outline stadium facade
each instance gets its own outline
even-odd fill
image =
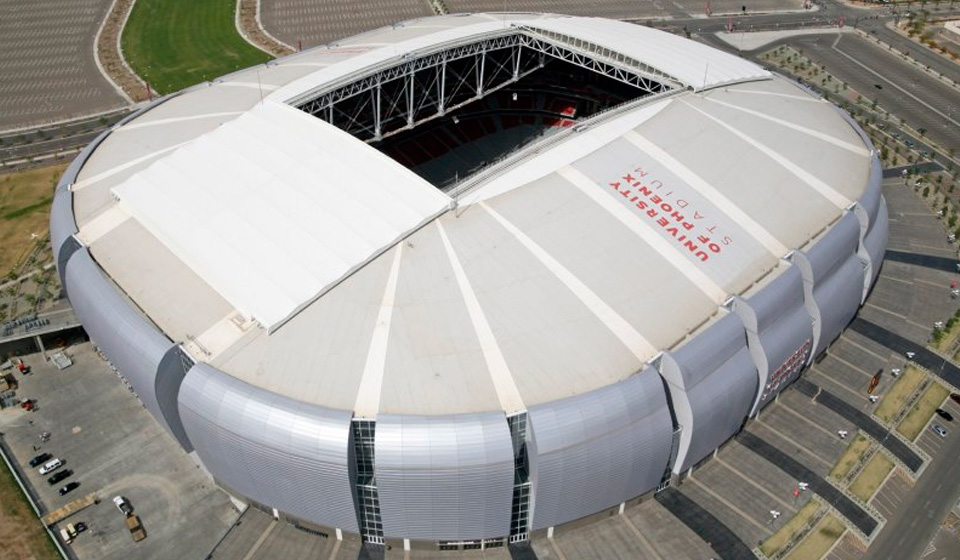
[[[232,74],[155,102],[101,135],[73,162],[56,190],[51,220],[52,247],[66,292],[89,335],[151,413],[233,495],[308,528],[363,536],[368,541],[499,544],[594,514],[655,491],[708,457],[820,355],[852,319],[879,273],[888,229],[879,162],[867,137],[848,116],[810,92],[745,60],[663,32],[611,20],[528,14],[477,14],[409,21]]]

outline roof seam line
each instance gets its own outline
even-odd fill
[[[845,209],[853,202],[846,197],[781,154],[777,152],[733,126],[699,108],[685,100],[679,101],[724,128],[737,137],[746,142],[777,163],[820,194],[832,204],[841,209]]]
[[[484,202],[477,204],[487,212],[560,280],[581,302],[590,311],[618,338],[637,359],[644,363],[652,356],[657,353],[657,349],[625,319],[574,274],[518,228]]]
[[[521,395],[501,349],[466,273],[454,249],[440,220],[436,220],[436,225],[444,248],[479,342],[495,390],[502,408],[507,414],[522,411],[526,408]]]
[[[397,244],[376,321],[373,330],[361,379],[358,388],[354,411],[358,417],[367,418],[375,418],[379,410],[388,346],[389,337],[395,303],[402,253],[403,242]]]

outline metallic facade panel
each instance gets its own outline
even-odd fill
[[[130,384],[144,405],[163,426],[169,429],[157,400],[155,389],[157,371],[165,354],[175,345],[170,341],[133,307],[133,303],[129,301],[105,275],[91,257],[86,248],[75,251],[67,263],[64,284],[77,317],[91,339]]]
[[[857,202],[857,206],[862,210],[862,216],[858,215],[862,225],[872,225],[877,218],[882,202],[882,169],[878,159],[874,158],[872,162],[871,169],[870,180],[862,197]]]
[[[810,356],[815,358],[836,338],[853,317],[859,307],[864,283],[864,267],[858,255],[861,229],[859,221],[854,212],[848,212],[807,251],[794,253],[791,259],[801,273],[803,280],[805,305],[812,320],[813,330],[813,349]]]
[[[847,212],[838,222],[834,224],[826,234],[804,253],[810,264],[812,276],[811,280],[815,284],[821,280],[833,274],[836,269],[844,265],[847,259],[856,254],[860,237],[860,225],[854,213]]]
[[[665,353],[660,362],[661,373],[669,385],[669,394],[677,420],[682,429],[677,457],[672,469],[678,474],[700,461],[739,430],[750,409],[757,391],[758,378],[757,371],[746,345],[746,336],[742,322],[733,314],[728,314],[690,340],[676,351]]]
[[[79,241],[72,235],[67,237],[60,246],[58,251],[54,253],[56,256],[56,263],[58,275],[61,277],[61,285],[66,294],[65,280],[66,266],[73,253],[83,247]]]
[[[256,501],[312,523],[357,532],[358,528],[350,475],[350,413],[299,402],[253,387],[206,364],[200,363],[191,368],[181,386],[179,396],[179,410],[185,432],[205,466],[218,481]]]
[[[177,402],[179,391],[189,365],[193,363],[184,353],[180,346],[176,345],[170,348],[163,357],[158,367],[155,379],[155,393],[159,409],[162,414],[168,428],[183,448],[189,453],[194,449],[185,432],[180,416]]]
[[[568,522],[614,506],[656,488],[669,462],[673,428],[662,380],[655,370],[648,368],[624,381],[581,395],[532,407],[528,410],[529,425],[535,445],[530,447],[534,497],[532,529],[540,529]]]
[[[768,284],[747,299],[737,298],[732,309],[743,319],[747,333],[748,347],[758,371],[760,387],[750,415],[754,414],[797,377],[807,363],[812,349],[813,338],[812,321],[804,303],[802,279],[798,267],[792,265]]]
[[[747,349],[744,345],[732,358],[716,368],[708,378],[686,393],[693,420],[690,433],[681,432],[681,447],[684,442],[684,436],[689,436],[689,442],[682,457],[678,454],[674,472],[679,473],[705,458],[728,439],[738,432],[746,418],[755,399],[757,391],[758,380],[755,366]]]
[[[863,240],[863,247],[869,257],[870,270],[869,285],[872,285],[879,273],[887,246],[889,230],[888,215],[888,209],[885,200],[881,197],[881,203],[878,210],[876,221],[870,228]]]
[[[817,343],[813,353],[814,357],[840,335],[842,331],[854,317],[859,307],[864,279],[864,270],[861,262],[854,254],[832,275],[818,283],[814,288],[813,295],[819,310],[819,330]]]
[[[50,236],[52,251],[54,255],[58,255],[60,248],[67,239],[72,235],[77,233],[78,229],[73,215],[72,200],[72,193],[66,188],[58,188],[55,193],[51,208],[50,221]]]
[[[465,540],[502,537],[508,535],[514,477],[513,450],[508,426],[503,413],[479,413],[444,416],[421,416],[382,414],[378,416],[375,440],[375,470],[385,537],[433,540]]]

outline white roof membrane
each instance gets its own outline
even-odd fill
[[[272,329],[332,284],[447,207],[449,199],[423,180],[342,131],[289,106],[265,102],[240,117],[182,147],[113,190],[123,207],[243,314]]]

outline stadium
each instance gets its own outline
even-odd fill
[[[747,61],[674,35],[619,21],[541,14],[467,14],[404,22],[250,68],[157,100],[101,135],[75,160],[56,189],[50,231],[58,270],[70,301],[91,339],[160,424],[234,497],[310,530],[382,544],[452,548],[497,546],[644,498],[682,477],[737,432],[830,345],[852,319],[878,275],[887,240],[887,209],[880,190],[881,168],[870,141],[847,115],[801,86]]]

